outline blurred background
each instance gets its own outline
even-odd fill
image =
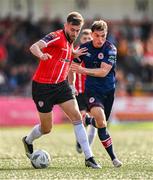
[[[48,33],[55,30],[63,28],[63,24],[66,20],[67,14],[72,11],[77,11],[81,13],[85,19],[85,23],[84,28],[90,28],[90,26],[94,20],[104,19],[108,23],[109,29],[108,40],[115,44],[118,50],[117,69],[116,73],[117,77],[117,84],[116,97],[111,118],[112,122],[141,121],[153,121],[153,0],[82,0],[4,0],[0,0],[0,126],[32,125],[38,123],[38,119],[35,106],[31,98],[31,79],[39,61],[29,52],[30,45],[41,38]],[[59,123],[68,122],[67,118],[59,108],[55,105],[54,112],[54,122]]]

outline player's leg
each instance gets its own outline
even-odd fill
[[[87,133],[90,147],[92,145],[96,136],[97,132],[97,128],[95,128],[95,127],[91,125],[87,127]],[[93,121],[91,120],[94,119],[90,112],[87,112],[85,117],[84,120],[84,125],[86,126],[85,120],[88,119],[89,121]]]
[[[79,93],[76,97],[77,102],[78,104],[79,110],[81,114],[82,118],[85,118],[86,114],[86,105],[84,99],[84,93]],[[81,146],[77,140],[76,141],[76,149],[78,153],[82,153],[82,151]]]
[[[89,144],[91,147],[95,139],[97,132],[97,128],[93,127],[95,126],[89,125],[86,130],[87,130],[87,133]],[[88,119],[88,122],[89,120],[92,121],[93,117],[89,116],[89,115],[85,110],[82,116],[84,122],[85,122],[85,119]],[[77,141],[76,145],[76,149],[78,153],[82,153],[82,150],[80,145]],[[84,123],[85,126],[86,128],[86,123]]]
[[[34,127],[30,133],[25,137],[23,137],[22,141],[23,141],[26,153],[26,154],[30,159],[30,157],[33,152],[33,144],[32,144],[34,140],[40,137],[44,134],[45,134],[49,133],[52,127],[52,112],[51,112],[54,102],[50,100],[52,99],[51,96],[54,96],[50,93],[51,89],[51,86],[43,84],[38,84],[40,83],[33,82],[32,87],[32,91],[33,99],[36,105],[37,109],[39,115],[40,123],[35,126]]]
[[[77,140],[80,144],[85,154],[87,160],[90,157],[94,156],[93,155],[89,147],[89,144],[87,140],[87,137],[84,126],[83,127],[82,119],[81,115],[78,110],[78,106],[76,101],[75,99],[71,99],[71,100],[65,102],[61,104],[60,105],[60,106],[70,119],[72,123],[74,126],[74,130],[76,137]]]
[[[22,138],[24,145],[27,157],[29,157],[30,159],[32,152],[33,154],[33,141],[36,139],[40,138],[42,135],[47,134],[51,131],[52,127],[52,121],[51,112],[47,113],[43,113],[39,112],[39,114],[40,124],[35,125],[31,132],[25,137],[23,137],[23,140]]]
[[[117,158],[117,157],[114,151],[113,146],[112,139],[107,129],[107,124],[104,111],[101,107],[93,107],[91,110],[91,112],[94,117],[96,121],[96,125],[98,129],[98,135],[101,142],[104,147],[109,155],[112,161],[114,166],[116,167],[120,167],[122,164]]]
[[[76,149],[78,153],[82,153],[81,145],[80,145],[78,141],[76,141]],[[86,111],[85,110],[81,110],[80,112],[83,119],[86,115]],[[77,104],[79,105],[79,103]],[[78,102],[78,101],[77,100],[77,102]],[[79,108],[80,108],[81,107],[79,107]]]
[[[32,130],[27,136],[26,140],[28,144],[32,144],[33,141],[38,138],[43,134],[47,134],[51,131],[52,127],[52,112],[46,113],[44,113],[38,112],[40,121],[40,124],[36,125]]]
[[[88,125],[87,132],[89,144],[91,147],[95,139],[97,132],[97,130],[94,126],[90,125],[89,127]]]
[[[109,155],[112,161],[116,161],[117,158],[115,153],[114,153],[112,141],[111,137],[107,129],[107,120],[109,117],[112,107],[114,99],[114,93],[113,91],[108,94],[108,95],[103,96],[102,95],[100,99],[96,97],[95,98],[93,94],[88,94],[88,105],[90,109],[90,112],[94,118],[92,119],[86,119],[87,126],[89,124],[93,125],[93,126],[98,128],[98,135],[101,142],[105,148]],[[118,167],[122,165],[122,164],[119,160],[117,165],[117,162],[114,166]],[[105,107],[105,112],[104,110]]]
[[[87,114],[87,108],[86,97],[85,93],[80,93],[80,95],[79,93],[77,97],[76,95],[76,98],[79,108],[83,121],[84,121],[85,118],[88,117],[88,119],[92,117],[89,116],[89,114]],[[90,145],[93,143],[95,135],[96,135],[96,129],[92,126],[89,128],[88,129],[87,133],[89,144]],[[82,153],[82,150],[80,145],[77,141],[76,144],[76,149],[78,153]]]
[[[74,130],[76,138],[79,143],[80,144],[83,151],[84,152],[86,161],[85,162],[86,166],[88,166],[94,168],[101,168],[100,165],[99,165],[95,162],[93,158],[93,154],[90,148],[87,136],[86,131],[82,122],[82,118],[78,108],[78,105],[76,99],[72,99],[58,105],[60,105],[60,106],[70,119],[71,120],[73,125],[74,125]]]

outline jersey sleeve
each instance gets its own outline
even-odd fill
[[[113,66],[115,63],[116,65],[117,55],[117,50],[115,46],[112,46],[108,48],[106,52],[106,55],[104,57],[104,62]]]
[[[60,39],[60,36],[58,35],[54,32],[49,34],[48,34],[39,41],[41,41],[47,46],[45,47],[52,45],[58,44]]]

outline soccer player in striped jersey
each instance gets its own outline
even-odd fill
[[[122,166],[122,162],[118,160],[113,148],[113,145],[111,137],[107,129],[107,121],[110,115],[114,99],[115,85],[115,76],[116,58],[117,52],[116,48],[113,44],[106,40],[108,29],[107,24],[104,20],[94,21],[91,28],[92,32],[92,41],[85,43],[79,47],[88,49],[88,53],[79,57],[80,58],[73,60],[77,63],[72,63],[71,70],[78,73],[87,75],[85,85],[85,93],[87,96],[88,107],[90,110],[90,112],[94,118],[92,119],[86,119],[85,124],[91,124],[98,129],[98,135],[101,142],[111,159],[114,166],[118,167]],[[78,65],[84,61],[85,67]]]
[[[64,29],[53,32],[50,33],[30,47],[31,53],[40,59],[39,64],[37,69],[33,77],[32,88],[32,96],[37,108],[40,120],[40,124],[37,124],[27,136],[23,138],[23,142],[25,147],[26,155],[30,158],[33,151],[33,141],[41,136],[50,132],[52,127],[52,109],[55,104],[59,105],[67,115],[72,122],[77,141],[79,142],[83,151],[85,155],[85,165],[88,167],[97,168],[101,168],[100,165],[95,162],[92,152],[89,145],[87,135],[84,126],[82,122],[82,118],[78,108],[77,102],[68,83],[66,79],[67,77],[72,59],[73,43],[78,36],[82,27],[84,21],[81,15],[77,12],[72,12],[67,16],[67,21],[64,25]],[[86,53],[86,48],[76,50],[75,55],[82,55]]]

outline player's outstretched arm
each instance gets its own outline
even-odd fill
[[[37,57],[42,60],[47,60],[52,58],[52,56],[51,55],[47,53],[44,53],[40,50],[46,47],[45,43],[41,42],[43,41],[39,41],[35,43],[30,47],[30,49],[31,53]]]
[[[79,64],[74,62],[71,64],[71,70],[72,72],[76,72],[81,74],[85,74],[85,69],[87,69],[83,67]]]
[[[76,63],[73,63],[71,66],[71,68],[72,72],[76,72],[78,73],[87,75],[97,77],[104,77],[108,74],[112,67],[112,65],[108,64],[103,62],[102,64],[101,62],[101,67],[99,68],[89,69],[91,68],[86,68],[82,67]]]

